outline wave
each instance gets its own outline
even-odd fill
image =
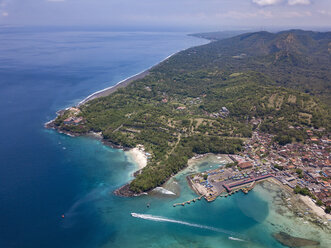
[[[146,214],[131,213],[131,216],[137,218],[159,222],[167,222],[184,225],[193,227],[203,229],[209,230],[226,234],[234,236],[238,236],[239,235],[235,233],[227,230],[222,229],[209,226],[192,223],[178,220],[170,219],[165,217]],[[231,237],[231,238],[235,239],[232,237]]]
[[[175,193],[162,187],[157,187],[152,191],[155,191],[162,194],[169,195],[176,195]]]

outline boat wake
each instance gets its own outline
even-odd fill
[[[63,227],[67,228],[72,227],[75,223],[76,218],[77,216],[82,214],[83,211],[87,211],[86,209],[86,205],[104,198],[108,193],[109,191],[109,187],[107,186],[102,185],[98,185],[100,186],[94,189],[89,192],[72,204],[70,208],[62,215],[64,220],[63,225]]]
[[[241,239],[233,237],[231,237],[230,235],[229,240],[239,241],[242,242],[246,242],[246,240]]]
[[[233,232],[209,226],[192,223],[187,222],[183,221],[166,218],[161,216],[157,216],[146,214],[131,213],[131,216],[137,218],[159,222],[168,222],[183,225],[189,226],[197,228],[204,229],[216,232],[218,232],[230,235],[229,239],[240,241],[246,241],[241,239],[232,237],[233,236],[239,236],[238,234]]]

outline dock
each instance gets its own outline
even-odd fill
[[[179,205],[184,206],[187,204],[190,204],[192,201],[194,203],[198,200],[202,200],[200,199],[204,196],[202,195],[198,197],[191,200],[180,203],[177,203],[173,204],[173,207],[175,207]]]

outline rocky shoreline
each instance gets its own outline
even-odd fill
[[[97,134],[93,132],[87,133],[76,133],[63,130],[54,124],[55,119],[44,124],[45,128],[49,129],[53,129],[60,133],[73,137],[84,136],[100,140],[103,144],[112,148],[116,149],[120,149],[124,151],[128,151],[133,148],[120,146],[113,143],[103,138],[102,134]],[[119,188],[114,191],[114,194],[118,196],[129,197],[137,196],[139,195],[135,193],[131,191],[130,191],[129,187],[130,183],[128,183],[123,186]],[[135,178],[141,171],[141,169],[136,170],[133,175]],[[59,112],[58,110],[57,115],[61,114],[60,110]],[[61,110],[63,114],[65,110]]]
[[[130,183],[126,184],[112,192],[115,194],[115,195],[125,197],[132,197],[136,195],[136,194],[131,191],[130,190],[129,188],[130,184],[128,184]]]

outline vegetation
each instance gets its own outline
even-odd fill
[[[300,194],[306,196],[307,196],[307,195],[311,197],[312,195],[308,188],[302,188],[297,185],[294,189],[294,193],[296,194]]]
[[[303,172],[303,170],[298,168],[297,170],[296,168],[296,173],[297,173],[299,178],[303,178],[304,177]]]
[[[319,199],[317,199],[316,204],[316,205],[321,206],[323,205],[323,202]]]
[[[237,162],[227,163],[225,167],[228,168],[234,167],[234,166],[238,165],[238,162],[236,161]]]
[[[331,32],[314,32],[298,30],[291,30],[278,33],[261,32],[244,34],[228,39],[222,39],[224,35],[216,33],[198,34],[199,37],[204,37],[219,40],[203,47],[193,48],[182,53],[191,53],[190,59],[194,65],[203,64],[207,69],[211,66],[234,72],[252,70],[264,73],[274,80],[277,85],[298,89],[304,92],[320,97],[330,104],[331,102],[331,89],[330,85],[331,77],[331,72],[329,69],[331,62],[331,47],[330,43],[331,37]],[[200,60],[201,55],[207,55],[208,53],[209,57],[204,58]]]
[[[274,167],[279,170],[284,170],[284,167],[276,164],[275,163]]]
[[[85,121],[77,126],[63,124],[67,112],[58,117],[55,122],[58,128],[76,133],[82,133],[90,131],[101,132],[105,139],[118,146],[131,147],[141,144],[152,154],[147,165],[137,177],[130,183],[130,190],[137,192],[145,191],[160,185],[187,165],[187,160],[195,154],[212,153],[236,153],[240,151],[244,140],[252,135],[254,129],[259,128],[263,131],[276,134],[275,140],[282,145],[294,141],[302,141],[307,138],[306,129],[312,127],[323,127],[330,131],[330,109],[314,96],[292,88],[308,89],[311,94],[322,94],[327,103],[326,84],[331,81],[330,70],[326,70],[330,57],[328,52],[318,53],[326,43],[328,33],[319,35],[307,33],[310,40],[303,42],[303,32],[294,32],[272,34],[262,32],[249,35],[242,35],[232,38],[185,50],[165,61],[151,70],[148,76],[136,81],[106,97],[100,97],[80,106],[80,115]],[[256,119],[262,122],[258,125],[253,124]],[[316,62],[317,53],[321,56]]]

